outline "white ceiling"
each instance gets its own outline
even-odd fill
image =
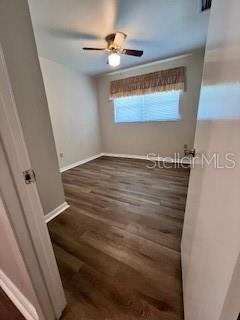
[[[204,46],[206,37],[209,12],[200,13],[200,0],[29,0],[30,8],[39,55],[77,69],[84,73],[94,75],[117,70],[107,64],[107,52],[87,52],[82,50],[82,46],[105,47],[106,43],[104,38],[107,34],[119,31],[125,32],[128,36],[124,44],[124,48],[145,50],[142,58],[127,56],[121,56],[121,68],[132,66],[188,52]]]

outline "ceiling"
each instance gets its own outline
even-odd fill
[[[84,73],[95,75],[112,71],[117,69],[106,64],[108,54],[104,52],[87,52],[82,50],[83,46],[105,47],[106,43],[104,39],[106,35],[118,31],[124,32],[128,36],[124,44],[124,48],[144,50],[144,54],[141,58],[122,55],[120,69],[192,51],[205,45],[208,22],[209,12],[200,13],[200,0],[50,0],[29,0],[30,9],[39,55],[74,68]]]

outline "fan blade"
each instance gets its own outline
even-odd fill
[[[86,47],[81,48],[84,50],[89,50],[94,51],[95,50],[100,51],[107,50],[104,48],[94,48]]]
[[[137,57],[141,57],[143,55],[143,51],[141,50],[124,49],[123,49],[121,53],[127,55],[135,56]]]
[[[117,48],[121,48],[122,45],[127,36],[125,33],[121,32],[116,32],[116,33],[113,43]]]

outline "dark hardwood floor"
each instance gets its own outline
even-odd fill
[[[1,288],[0,289],[0,319],[3,320],[24,320],[25,318],[23,316],[11,301]]]
[[[102,157],[63,173],[63,179],[66,198],[71,207],[48,224],[51,237],[68,303],[62,319],[67,320],[83,319],[88,320],[134,320],[138,319],[165,320],[183,320],[183,314],[180,256],[180,244],[189,174],[189,169],[176,168],[162,169],[158,168],[148,169],[149,162],[142,160]]]

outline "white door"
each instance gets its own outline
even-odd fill
[[[19,120],[14,98],[2,50],[0,45],[0,147],[1,154],[0,159],[0,191],[1,197],[5,203],[9,218],[25,263],[31,279],[39,303],[44,315],[44,319],[59,319],[66,304],[65,297],[47,227],[44,218],[43,210],[41,205],[37,188],[35,183],[26,184],[24,179],[23,172],[31,168],[31,164],[28,153],[20,121]]]
[[[230,302],[232,280],[236,271],[240,246],[240,109],[240,0],[213,0],[213,5],[211,11],[204,64],[203,81],[201,90],[195,140],[195,148],[197,152],[197,157],[195,161],[195,166],[191,171],[182,242],[182,261],[185,320],[236,320],[240,307],[240,299],[235,307],[227,308]],[[235,167],[231,168],[234,164],[232,160],[235,160]],[[240,297],[240,287],[237,295]]]

